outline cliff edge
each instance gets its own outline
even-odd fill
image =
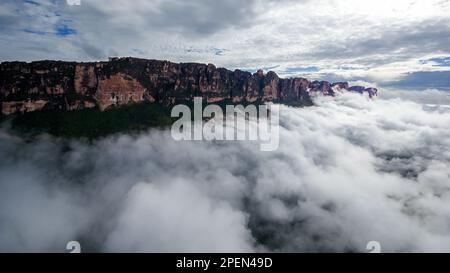
[[[377,94],[377,89],[357,86],[352,88],[346,82],[334,83],[315,81],[311,82],[304,78],[295,78],[281,79],[276,73],[271,71],[266,74],[261,70],[254,74],[239,70],[231,71],[224,68],[216,68],[213,64],[185,63],[175,63],[167,61],[128,58],[112,58],[108,61],[85,63],[55,61],[17,62],[4,62],[0,64],[0,90],[1,112],[5,115],[42,110],[46,109],[68,111],[91,108],[97,108],[103,111],[109,107],[141,102],[153,102],[166,106],[192,101],[193,97],[200,96],[208,103],[227,101],[234,103],[272,102],[300,106],[312,106],[312,93],[333,96],[339,88],[362,93],[367,91],[371,97]]]

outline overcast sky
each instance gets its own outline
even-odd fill
[[[131,56],[155,59],[165,59],[177,62],[194,62],[211,63],[231,69],[238,68],[252,71],[258,68],[272,69],[282,76],[303,76],[328,80],[362,80],[380,85],[420,89],[429,88],[450,89],[450,0],[297,0],[251,0],[247,1],[233,0],[212,1],[208,0],[81,0],[81,5],[68,5],[66,0],[2,0],[0,7],[0,60],[29,60],[52,59],[87,61],[103,60],[110,56]]]

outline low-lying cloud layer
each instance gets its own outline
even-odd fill
[[[281,107],[280,149],[275,152],[260,152],[258,143],[244,142],[176,142],[171,139],[170,132],[154,130],[137,136],[122,135],[105,139],[92,144],[59,140],[44,136],[37,142],[26,142],[3,129],[0,138],[0,251],[63,251],[68,241],[79,240],[84,251],[165,252],[301,251],[306,252],[337,251],[365,251],[368,241],[380,241],[383,251],[450,251],[450,111],[444,107],[428,108],[406,99],[388,98],[371,101],[357,94],[344,94],[336,98],[317,98],[317,106],[301,109]],[[447,96],[443,93],[431,91],[428,96]]]

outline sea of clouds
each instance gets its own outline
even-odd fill
[[[317,252],[365,252],[368,241],[379,241],[384,252],[450,252],[450,109],[434,104],[449,104],[448,93],[430,90],[422,92],[391,91],[373,102],[362,95],[346,93],[334,98],[316,98],[316,106],[301,109],[282,106],[280,110],[280,148],[273,152],[261,152],[257,142],[177,142],[171,139],[170,131],[154,130],[137,135],[118,135],[94,142],[61,140],[46,135],[32,142],[19,137],[4,127],[0,132],[0,251],[64,252],[67,241],[79,240],[83,251],[104,252],[256,252],[260,251]],[[425,106],[422,99],[432,100],[433,107]]]

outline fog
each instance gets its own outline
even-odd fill
[[[236,141],[226,142],[188,141],[177,142],[171,139],[170,130],[153,130],[136,135],[117,135],[90,143],[82,140],[70,141],[44,135],[33,141],[24,140],[5,128],[0,130],[0,252],[64,252],[67,241],[79,240],[83,251],[92,252],[259,252],[263,251],[302,252],[367,252],[366,246],[369,241],[379,241],[383,252],[450,252],[450,110],[445,107],[427,107],[421,103],[446,104],[447,93],[436,91],[415,92],[395,91],[374,100],[355,94],[346,93],[334,98],[326,97],[316,98],[316,106],[299,109],[284,106],[280,107],[280,148],[273,152],[261,152],[257,142]]]

